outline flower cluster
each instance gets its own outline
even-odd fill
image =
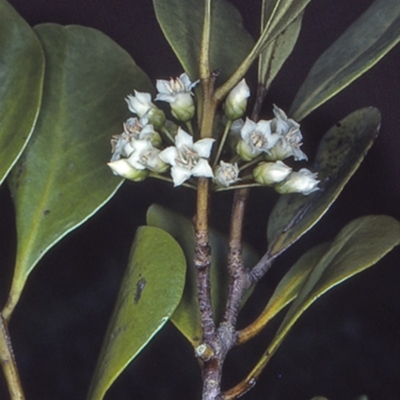
[[[196,112],[193,89],[198,82],[192,83],[186,73],[177,78],[168,80],[157,80],[158,93],[154,100],[169,103],[172,116],[177,120],[186,124],[190,133],[166,120],[164,112],[155,105],[150,94],[134,91],[134,95],[128,95],[126,99],[129,110],[137,116],[128,119],[123,125],[123,132],[112,137],[112,156],[108,165],[115,174],[134,181],[140,181],[149,176],[160,177],[169,170],[174,186],[180,186],[193,177],[213,178],[215,189],[235,188],[240,181],[240,186],[271,185],[280,193],[298,192],[307,195],[319,189],[317,175],[304,168],[296,172],[282,161],[292,156],[295,161],[307,160],[307,157],[300,148],[303,139],[299,123],[289,118],[277,105],[273,107],[274,119],[254,121],[248,118],[244,121],[240,119],[245,113],[250,90],[243,78],[225,99],[223,108],[227,122],[224,134],[211,138],[201,138],[196,141],[191,122]],[[214,162],[210,165],[212,146],[218,144]],[[232,160],[224,161],[219,159],[222,153],[225,159],[226,153]],[[234,130],[240,132],[240,139],[235,141]],[[164,145],[165,140],[170,140],[169,145]],[[226,143],[228,150],[224,148]]]

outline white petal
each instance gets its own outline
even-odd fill
[[[257,125],[256,123],[248,118],[246,118],[246,120],[244,124],[241,129],[241,136],[244,141],[248,142],[250,138],[250,134],[256,129]]]
[[[170,89],[169,91],[170,83],[170,82],[166,80],[158,80],[156,81],[156,85],[157,91],[161,94],[170,94]]]
[[[184,147],[192,148],[193,144],[193,137],[189,134],[179,127],[177,133],[175,137],[175,142],[176,146],[178,149],[182,149]]]
[[[192,173],[193,172],[185,168],[181,167],[177,165],[172,167],[171,171],[171,175],[174,183],[174,186],[178,186],[182,184],[184,182],[191,177]]]
[[[179,77],[179,78],[182,82],[187,90],[189,91],[191,89],[190,87],[192,83],[189,77],[186,73],[182,73]]]
[[[191,172],[193,176],[200,177],[214,177],[213,172],[210,166],[206,160],[204,159],[200,159],[196,165],[193,168]]]
[[[193,148],[193,149],[200,157],[205,158],[209,158],[210,156],[212,146],[215,140],[216,139],[206,138],[198,141],[194,143]]]
[[[177,165],[176,164],[176,159],[178,155],[177,150],[177,148],[173,146],[170,146],[163,150],[159,155],[162,161],[173,166]]]
[[[175,95],[172,95],[168,93],[160,93],[156,95],[155,101],[164,101],[170,103],[172,103],[176,100]]]
[[[135,90],[134,92],[137,99],[139,101],[143,104],[151,105],[151,94],[149,93],[143,92],[139,92]]]

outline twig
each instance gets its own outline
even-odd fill
[[[3,371],[7,384],[11,400],[25,400],[25,398],[20,380],[16,363],[8,330],[7,323],[4,319],[0,313],[0,360]]]

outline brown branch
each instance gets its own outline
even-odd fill
[[[198,182],[197,201],[197,211],[195,225],[195,237],[196,241],[195,248],[194,263],[197,275],[197,281],[198,297],[203,333],[203,341],[208,341],[215,335],[215,326],[211,302],[210,268],[211,266],[211,254],[209,245],[208,220],[208,179],[204,178],[199,178]]]
[[[0,361],[8,388],[11,400],[24,400],[25,398],[19,376],[17,367],[7,326],[7,323],[0,313]]]
[[[246,188],[235,191],[231,218],[231,222],[229,242],[228,265],[228,271],[231,278],[229,288],[228,298],[225,312],[224,321],[234,327],[235,327],[244,291],[250,286],[250,281],[248,278],[248,273],[245,269],[242,258],[242,231],[245,208],[249,194],[249,189]]]

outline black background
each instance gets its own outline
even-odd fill
[[[144,214],[149,204],[158,202],[191,216],[194,209],[194,194],[183,187],[172,191],[169,183],[126,183],[114,199],[84,226],[67,237],[48,254],[31,276],[10,327],[17,359],[28,400],[79,400],[85,397],[136,227],[144,222]],[[264,372],[257,386],[244,399],[307,400],[318,394],[333,400],[350,400],[363,393],[373,400],[400,399],[400,333],[399,252],[398,248],[372,268],[338,287],[322,298],[302,317]],[[313,244],[332,238],[350,220],[366,214],[387,214],[400,219],[400,131],[400,50],[399,46],[370,71],[303,121],[302,130],[305,140],[304,150],[312,160],[319,139],[328,128],[354,110],[371,105],[380,108],[382,115],[381,133],[359,170],[320,224],[281,258],[260,285],[253,300],[246,306],[246,318],[250,320],[264,304],[280,277],[302,252]],[[11,4],[32,25],[45,22],[85,25],[99,29],[125,48],[152,79],[179,75],[182,71],[157,24],[150,0],[29,0],[10,0]],[[191,348],[172,326],[168,325],[141,354],[115,384],[106,398],[110,400],[145,399],[200,399],[200,376]],[[314,0],[308,7],[297,46],[272,86],[264,108],[269,111],[273,102],[287,111],[299,86],[317,57],[371,4],[372,0]],[[265,222],[276,195],[258,191],[252,193],[245,232],[246,238],[261,252],[265,245]],[[279,321],[275,321],[266,333],[229,358],[224,385],[228,387],[238,382],[254,363]],[[7,189],[1,188],[0,201],[2,275],[10,275],[14,249],[10,245],[15,235],[11,201]],[[257,33],[260,1],[235,0],[234,4],[242,11],[246,28],[253,34]],[[212,223],[226,231],[231,194],[223,194],[213,199]],[[4,381],[0,379],[0,399],[8,399]],[[1,279],[1,299],[6,300],[7,280]]]

